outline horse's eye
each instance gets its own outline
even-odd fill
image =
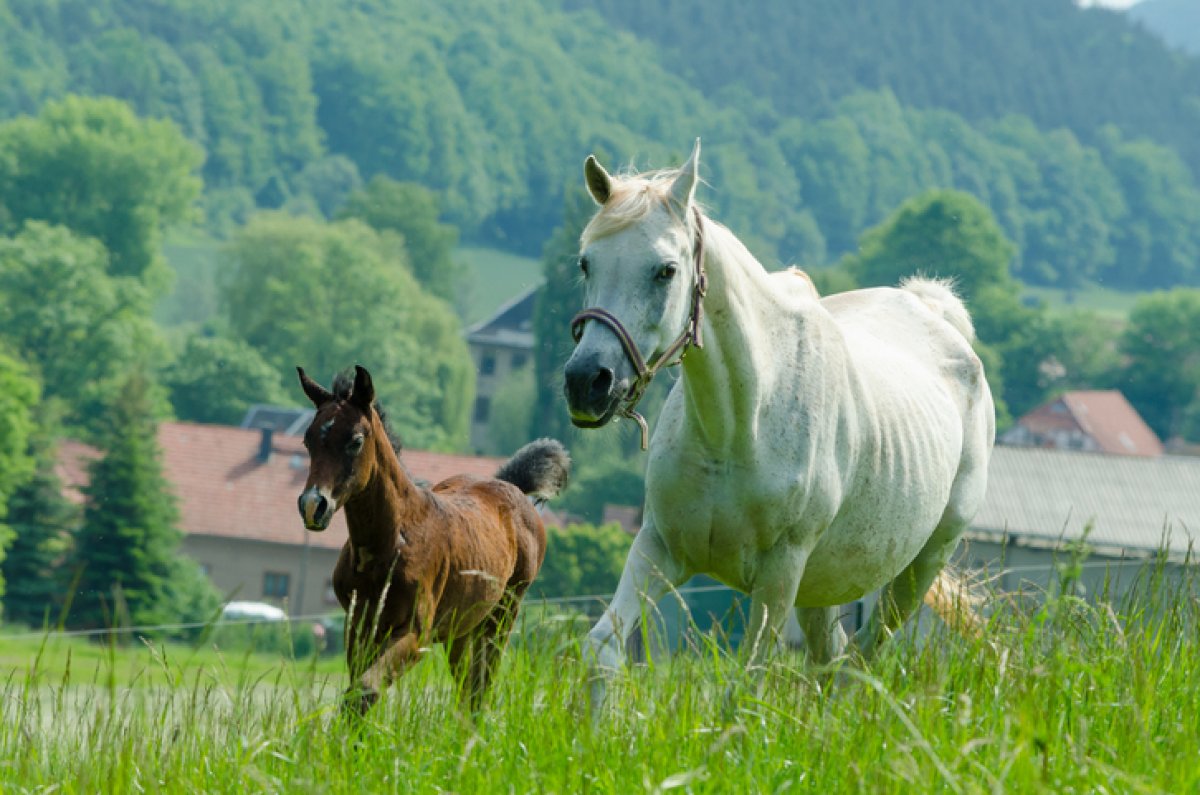
[[[662,265],[655,275],[656,280],[664,282],[671,280],[675,275],[677,271],[676,263],[670,262]]]
[[[580,257],[578,264],[581,271],[585,277],[589,275],[589,262],[587,257]]]
[[[357,455],[362,449],[366,438],[362,435],[355,435],[347,445],[347,451],[353,455]]]

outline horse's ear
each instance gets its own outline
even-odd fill
[[[691,205],[698,180],[698,167],[701,147],[699,138],[697,138],[692,152],[689,158],[681,167],[678,175],[670,188],[670,199],[682,216],[685,214]]]
[[[355,369],[356,374],[353,389],[349,400],[365,412],[369,411],[375,399],[375,392],[370,374],[364,367],[356,364]]]
[[[333,399],[333,394],[322,387],[306,375],[302,367],[297,367],[300,382],[303,390],[313,404],[318,408]]]
[[[612,188],[612,178],[599,162],[594,155],[588,155],[584,165],[585,180],[588,191],[597,204],[604,205],[611,196]]]

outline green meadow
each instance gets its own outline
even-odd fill
[[[1116,607],[1069,598],[994,598],[985,636],[967,640],[939,626],[921,637],[898,636],[872,664],[815,669],[793,652],[781,652],[761,670],[745,670],[738,655],[712,636],[694,639],[692,651],[634,665],[613,684],[608,707],[593,721],[586,707],[587,671],[579,653],[580,631],[527,624],[517,632],[485,709],[475,716],[463,713],[441,651],[432,650],[361,723],[344,721],[336,712],[345,670],[338,658],[303,659],[149,643],[120,646],[61,639],[0,640],[0,781],[4,792],[598,792],[956,792],[1191,792],[1200,788],[1199,606],[1195,585],[1153,581]]]

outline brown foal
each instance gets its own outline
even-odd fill
[[[526,445],[501,467],[495,479],[483,480],[462,474],[428,488],[413,482],[402,464],[384,420],[374,403],[375,392],[368,371],[358,366],[353,380],[338,378],[329,392],[299,371],[301,386],[318,410],[303,439],[310,456],[310,472],[298,505],[307,530],[324,531],[338,508],[345,508],[350,535],[333,572],[333,588],[346,612],[346,650],[351,683],[345,706],[364,714],[387,686],[418,660],[429,643],[445,643],[452,670],[475,710],[480,706],[524,594],[540,568],[547,544],[543,523],[530,498],[545,500],[556,496],[567,483],[570,460],[563,446],[548,438]]]

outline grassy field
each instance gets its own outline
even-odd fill
[[[1052,309],[1062,310],[1073,309],[1086,309],[1114,319],[1122,320],[1126,318],[1141,294],[1134,292],[1120,292],[1092,283],[1078,290],[1069,293],[1061,289],[1044,287],[1025,286],[1021,289],[1023,295],[1039,299]]]
[[[0,790],[8,791],[115,792],[267,791],[272,792],[757,792],[1192,792],[1200,788],[1200,688],[1195,685],[1200,653],[1196,588],[1159,586],[1149,609],[1129,602],[1119,611],[1063,597],[1041,606],[1015,600],[996,608],[984,640],[965,640],[939,629],[920,641],[898,637],[870,667],[814,670],[793,654],[782,653],[762,671],[747,671],[715,642],[702,642],[697,652],[634,667],[614,684],[610,707],[593,725],[585,710],[586,674],[575,647],[576,634],[519,642],[507,655],[488,706],[474,719],[461,713],[445,663],[437,651],[411,671],[357,730],[336,718],[336,705],[344,680],[337,661],[290,661],[247,655],[239,660],[185,649],[80,650],[78,641],[59,646],[6,648],[0,673]]]
[[[220,243],[212,238],[192,233],[176,233],[164,244],[164,254],[174,273],[172,287],[159,301],[154,313],[156,321],[168,327],[186,324],[201,324],[217,314],[218,298],[216,285]],[[455,258],[467,266],[467,279],[458,309],[468,324],[488,316],[502,304],[540,281],[542,265],[538,260],[484,247],[463,246],[456,250]]]

